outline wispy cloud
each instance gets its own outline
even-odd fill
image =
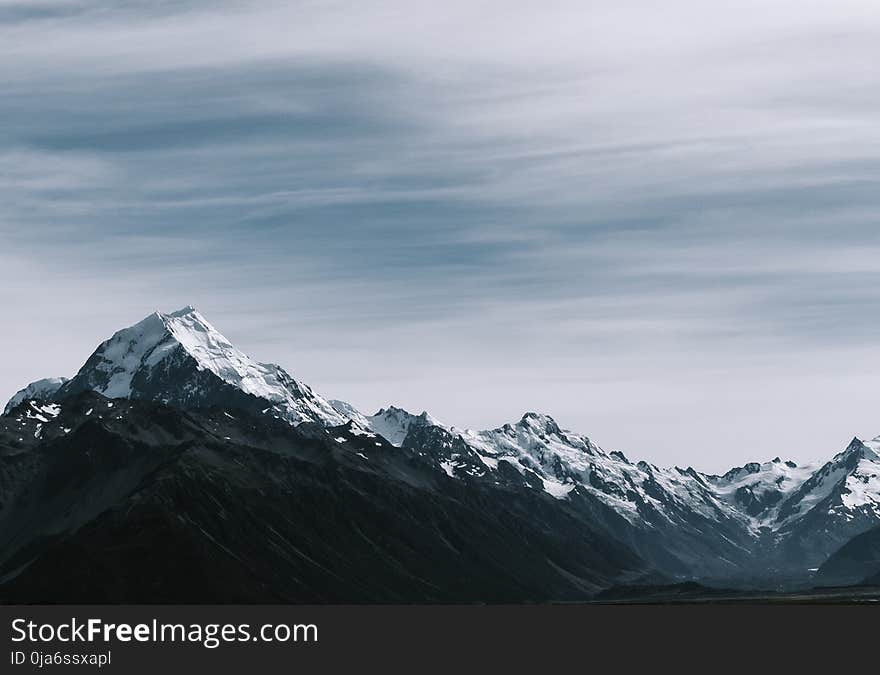
[[[2,370],[0,389],[8,394],[29,379],[72,371],[105,333],[151,310],[194,302],[245,348],[284,364],[319,388],[368,408],[389,402],[426,408],[460,425],[493,425],[533,407],[543,407],[568,424],[633,453],[710,468],[784,452],[802,457],[825,454],[855,433],[875,433],[877,360],[869,357],[880,322],[878,281],[880,138],[877,74],[879,5],[868,1],[673,2],[407,2],[388,0],[283,3],[0,0],[0,218],[2,309],[18,321],[0,336],[1,352],[16,355]],[[800,419],[810,440],[792,444],[790,434]]]

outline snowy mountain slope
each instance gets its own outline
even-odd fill
[[[857,440],[829,463],[800,465],[779,459],[737,467],[720,476],[702,474],[693,469],[662,468],[643,461],[633,463],[620,452],[606,452],[587,437],[563,430],[550,416],[529,412],[519,422],[483,432],[423,425],[410,431],[401,444],[412,451],[431,451],[446,474],[463,479],[483,479],[503,483],[518,475],[521,483],[565,501],[582,494],[597,499],[642,532],[664,532],[669,542],[677,542],[675,556],[704,543],[730,560],[732,568],[750,564],[748,558],[759,549],[757,572],[771,568],[806,573],[850,537],[880,522],[880,463],[875,448],[880,448],[880,441],[865,443]],[[690,561],[701,558],[695,551]]]
[[[530,480],[559,500],[577,488],[585,490],[616,510],[629,521],[635,523],[643,521],[648,511],[672,521],[676,508],[691,511],[707,518],[733,519],[746,524],[748,520],[735,506],[717,495],[709,478],[691,469],[661,468],[645,462],[633,463],[620,452],[606,452],[587,437],[561,429],[551,416],[528,412],[517,423],[483,431],[448,429],[450,436],[462,443],[457,455],[476,458],[487,472],[494,472],[502,461]],[[441,450],[456,447],[449,438],[444,438]],[[450,462],[465,461],[454,454],[443,453]],[[413,447],[408,440],[404,445]]]
[[[851,446],[824,465],[814,463],[801,465],[776,458],[766,463],[752,463],[732,469],[722,476],[703,474],[691,468],[662,468],[643,461],[634,463],[619,451],[606,452],[587,437],[563,429],[549,416],[528,411],[518,423],[483,431],[447,429],[470,446],[490,470],[503,458],[521,471],[529,470],[540,476],[546,491],[560,498],[579,485],[590,489],[630,519],[642,517],[636,494],[643,503],[661,507],[676,503],[710,517],[721,515],[738,520],[755,533],[765,528],[777,530],[808,511],[836,490],[840,491],[840,505],[848,510],[866,507],[872,511],[880,504],[879,439],[869,442],[854,440]]]
[[[518,422],[483,431],[462,430],[442,424],[426,412],[416,416],[394,405],[367,416],[342,400],[328,401],[275,365],[254,362],[226,339],[195,309],[188,307],[170,314],[155,313],[103,342],[71,381],[51,380],[36,382],[15,396],[7,410],[14,420],[8,428],[10,448],[29,439],[52,440],[53,429],[69,426],[48,424],[67,399],[82,392],[95,392],[107,398],[144,399],[187,410],[217,407],[233,418],[241,411],[294,425],[312,422],[324,428],[346,429],[335,439],[339,444],[358,436],[396,447],[434,469],[441,480],[453,479],[475,490],[493,485],[545,494],[567,509],[574,509],[665,572],[720,576],[781,570],[787,575],[817,567],[837,548],[856,535],[880,523],[880,438],[867,442],[856,439],[828,463],[801,465],[779,459],[735,468],[720,476],[701,473],[692,468],[662,468],[644,461],[632,462],[622,452],[606,452],[588,437],[561,428],[552,417],[528,411]],[[370,461],[368,452],[358,461]]]
[[[841,512],[852,512],[858,509],[865,508],[880,515],[880,455],[868,444],[854,438],[846,449],[816,471],[806,480],[782,503],[776,518],[778,525],[783,526],[814,508],[818,505],[824,503]]]
[[[393,406],[381,409],[373,415],[366,418],[369,428],[381,435],[394,445],[401,446],[406,436],[413,427],[422,426],[434,426],[445,428],[441,423],[424,411],[418,415],[414,415],[400,408]]]
[[[461,431],[426,425],[414,427],[405,438],[402,448],[415,454],[432,456],[438,469],[465,483],[505,485],[547,493],[562,505],[579,510],[594,523],[638,552],[664,573],[669,575],[708,574],[719,576],[734,573],[748,563],[748,553],[755,536],[747,530],[746,519],[730,505],[714,495],[706,479],[691,469],[662,469],[644,462],[632,463],[620,452],[607,453],[589,439],[561,429],[550,416],[529,412],[518,422],[487,431]]]
[[[486,431],[464,431],[461,437],[477,451],[490,467],[503,458],[522,471],[531,470],[541,478],[545,490],[559,499],[579,485],[594,494],[618,511],[631,522],[643,519],[645,509],[656,509],[659,513],[669,515],[671,505],[683,506],[705,516],[738,517],[738,512],[724,501],[716,498],[705,477],[692,470],[659,468],[646,462],[632,463],[620,452],[606,452],[588,438],[562,429],[550,416],[527,412],[518,423]]]
[[[857,535],[880,524],[880,460],[876,442],[863,442],[855,438],[846,449],[816,471],[781,503],[774,524],[776,538],[787,559],[802,561],[810,568],[819,567],[833,552]]]
[[[186,408],[213,405],[238,407],[273,415],[291,423],[318,422],[327,426],[342,424],[347,421],[331,404],[304,384],[297,381],[278,365],[257,363],[235,347],[191,306],[170,314],[154,313],[131,327],[119,331],[100,345],[73,379],[62,386],[56,394],[59,398],[87,390],[93,390],[109,398],[144,398]]]
[[[434,426],[446,429],[444,425],[424,411],[420,415],[415,415],[401,408],[391,406],[381,409],[373,415],[366,416],[348,402],[337,400],[330,400],[331,404],[338,413],[347,419],[351,420],[363,429],[379,434],[393,445],[400,447],[409,431],[416,426]]]
[[[49,400],[55,395],[59,388],[67,382],[67,378],[59,377],[38,380],[31,383],[13,395],[4,408],[3,414],[7,414],[21,402],[29,399],[40,400]]]
[[[798,465],[792,461],[783,461],[778,457],[769,462],[759,463],[751,463],[732,469],[722,476],[707,477],[717,495],[751,518],[751,527],[757,530],[767,526],[772,528],[778,512],[780,503],[802,485],[818,468],[816,464]]]
[[[368,418],[348,402],[332,398],[329,402],[338,413],[344,418],[352,421],[361,428],[366,429],[370,428]]]
[[[586,516],[539,491],[491,484],[466,485],[438,471],[430,457],[409,454],[351,423],[329,429],[317,424],[292,425],[268,415],[217,409],[184,410],[141,399],[108,399],[88,390],[52,405],[28,400],[0,419],[0,598],[5,602],[149,602],[153,603],[502,602],[586,600],[599,589],[640,578],[652,569],[628,547],[602,531]],[[33,432],[42,423],[41,438]]]

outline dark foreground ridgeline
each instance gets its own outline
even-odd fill
[[[469,484],[438,472],[433,458],[393,447],[382,439],[345,426],[327,429],[314,424],[295,427],[268,417],[216,410],[184,411],[144,401],[110,400],[88,391],[54,404],[24,402],[0,421],[0,599],[13,603],[74,603],[511,602],[589,599],[600,588],[644,572],[647,564],[623,544],[594,529],[586,513],[514,482],[495,485]]]
[[[85,391],[55,403],[24,401],[0,419],[0,599],[7,603],[433,603],[776,601],[840,601],[872,597],[865,589],[800,593],[795,596],[714,589],[696,584],[670,585],[671,571],[662,569],[663,547],[640,545],[655,557],[637,554],[624,521],[600,503],[581,496],[562,501],[530,486],[512,468],[508,480],[450,477],[439,466],[445,456],[423,451],[442,430],[425,427],[401,448],[351,424],[328,428],[315,424],[293,426],[271,417],[218,409],[182,410],[146,401],[110,399]],[[876,569],[865,562],[860,571]]]
[[[193,307],[166,314],[156,312],[103,341],[72,378],[38,380],[15,394],[0,417],[0,603],[480,603],[738,600],[748,597],[844,597],[846,592],[812,592],[813,587],[870,586],[880,581],[880,440],[854,440],[824,463],[804,465],[778,458],[733,468],[721,476],[629,459],[620,451],[606,452],[588,437],[562,428],[550,416],[528,411],[519,421],[483,431],[464,431],[392,406],[367,416],[348,403],[326,398],[276,364],[258,363],[236,348]]]

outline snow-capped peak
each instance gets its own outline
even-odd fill
[[[76,376],[59,391],[63,394],[91,389],[109,398],[148,398],[182,406],[236,404],[277,416],[294,424],[309,421],[330,425],[344,424],[349,419],[335,410],[330,403],[293,378],[278,365],[258,363],[239,350],[191,305],[167,314],[157,311],[130,327],[119,331],[100,345]]]
[[[872,462],[880,462],[879,448],[871,442],[864,442],[855,436],[845,449],[835,455],[826,465],[839,469],[847,470],[852,468],[862,460],[866,460]]]
[[[31,399],[36,400],[44,400],[51,399],[62,385],[68,381],[67,378],[61,377],[41,379],[31,383],[13,395],[6,405],[3,414],[6,414],[23,401]]]
[[[203,323],[207,325],[207,322],[192,305],[188,305],[174,312],[169,313],[163,316],[171,318],[179,318],[193,315],[198,316]],[[157,314],[163,315],[162,314],[157,311]]]
[[[191,305],[170,314],[156,313],[170,334],[203,368],[212,372],[226,382],[238,387],[247,393],[270,400],[283,400],[284,396],[279,390],[280,385],[279,376],[280,367],[273,364],[260,364],[253,361],[245,354],[239,350],[223,335],[218,331]]]
[[[518,426],[534,430],[542,433],[555,434],[560,433],[560,428],[553,418],[548,415],[529,411],[525,413],[517,424]]]
[[[747,514],[754,529],[772,525],[777,515],[779,507],[789,495],[793,494],[816,470],[819,466],[810,464],[800,466],[791,460],[783,461],[777,457],[770,461],[761,463],[753,462],[732,469],[722,476],[709,476],[708,480],[719,497]]]
[[[433,426],[444,427],[441,423],[425,411],[417,416],[401,408],[391,406],[379,410],[374,415],[366,417],[369,427],[394,445],[401,446],[410,430],[414,426]]]

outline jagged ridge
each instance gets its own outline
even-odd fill
[[[848,539],[880,522],[880,440],[865,443],[857,439],[825,465],[800,465],[780,459],[738,467],[721,476],[704,474],[692,468],[662,468],[644,461],[633,462],[620,452],[606,452],[587,437],[562,429],[551,416],[528,411],[518,422],[483,431],[460,430],[442,424],[426,412],[415,415],[393,405],[368,416],[341,400],[326,400],[275,364],[256,363],[236,348],[191,306],[169,314],[155,313],[102,343],[72,380],[42,380],[13,396],[6,411],[18,410],[17,424],[45,424],[51,411],[38,401],[61,401],[80,392],[93,391],[112,398],[146,399],[189,410],[213,406],[277,418],[290,424],[315,423],[325,427],[346,425],[355,432],[379,434],[392,445],[429,460],[437,471],[459,480],[521,487],[550,494],[555,500],[587,507],[613,533],[642,554],[673,572],[688,569],[697,573],[723,576],[740,573],[750,562],[764,569],[769,565],[801,572],[818,565]],[[45,433],[42,425],[32,433]]]
[[[90,389],[110,398],[140,398],[162,402],[184,408],[214,405],[226,405],[274,415],[291,423],[318,422],[327,425],[342,424],[348,419],[338,413],[331,404],[276,364],[257,363],[235,347],[194,308],[188,307],[170,314],[154,313],[133,326],[119,331],[100,345],[76,375],[58,390],[56,397],[61,398]]]

